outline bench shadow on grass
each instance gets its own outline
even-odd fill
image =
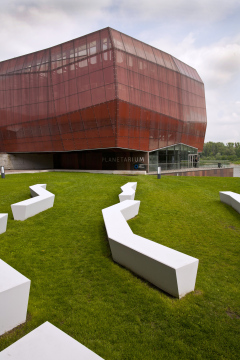
[[[103,254],[106,259],[106,257],[115,264],[129,273],[134,277],[138,279],[143,285],[148,287],[151,289],[156,290],[164,295],[166,295],[169,299],[174,300],[182,300],[176,297],[175,297],[161,289],[142,277],[126,267],[118,263],[113,260],[111,251],[104,223],[102,228],[105,233],[104,239],[104,246],[102,242],[101,245],[103,251],[102,252],[102,256]],[[202,291],[198,289],[196,290],[195,288],[195,290],[183,296],[182,298],[186,298],[186,296],[193,295],[197,296],[202,295]],[[107,250],[108,254],[106,254],[106,247],[105,245],[107,245]]]
[[[23,323],[13,328],[13,329],[8,331],[1,335],[0,336],[0,340],[4,340],[8,338],[9,336],[14,335],[18,338],[18,337],[21,338],[31,331],[32,330],[27,331],[28,327],[27,326],[30,321],[31,323],[32,317],[31,315],[28,311],[27,314],[26,321]]]

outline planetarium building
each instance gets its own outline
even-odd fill
[[[196,70],[170,55],[113,29],[106,28],[90,34],[50,48],[5,61],[0,62],[0,152],[16,156],[43,156],[51,167],[60,169],[129,170],[138,169],[152,171],[156,169],[157,164],[167,167],[184,167],[191,156],[202,151],[207,124],[204,85]]]

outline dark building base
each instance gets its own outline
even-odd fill
[[[98,150],[74,152],[67,152],[57,153],[53,154],[53,161],[55,169],[70,169],[93,170],[144,170],[148,171],[148,153],[144,152],[118,149],[110,149],[104,150]]]

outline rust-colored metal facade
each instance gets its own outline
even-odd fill
[[[206,127],[206,113],[204,85],[196,70],[168,54],[110,28],[106,28],[51,48],[5,61],[0,63],[0,152],[15,153],[21,152],[36,153],[46,152],[51,153],[98,149],[128,149],[148,152],[175,144],[182,143],[202,150]]]

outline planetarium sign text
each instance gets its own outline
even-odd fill
[[[144,157],[128,157],[118,156],[116,157],[102,157],[102,162],[117,162],[115,163],[121,162],[136,163],[140,162],[144,162]]]

